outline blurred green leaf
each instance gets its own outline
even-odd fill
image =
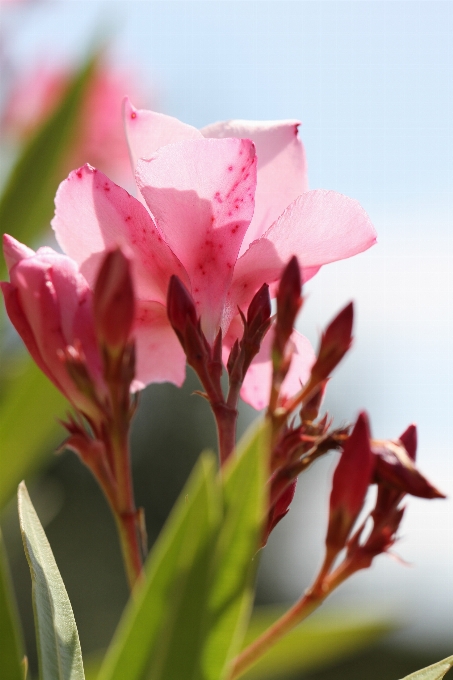
[[[31,574],[33,586],[33,600],[37,642],[41,680],[84,680],[83,663],[77,629],[69,599],[51,549],[38,517],[34,509],[24,483],[21,482],[18,492],[20,525],[25,551]]]
[[[19,240],[29,244],[49,223],[53,213],[53,201],[59,182],[63,179],[60,175],[63,161],[70,151],[77,138],[81,105],[95,71],[98,60],[98,53],[94,53],[75,74],[67,89],[62,101],[51,116],[45,120],[34,136],[28,141],[18,159],[9,177],[0,200],[0,228]],[[3,263],[0,274],[4,276],[5,268]]]
[[[1,671],[2,677],[12,680],[23,680],[24,671],[21,665],[21,660],[23,656],[21,637],[19,630],[19,621],[13,597],[13,591],[11,582],[9,576],[1,533],[0,534],[0,649]]]
[[[313,670],[326,666],[345,658],[372,643],[393,629],[394,626],[383,620],[367,618],[341,611],[337,613],[318,614],[292,631],[274,646],[269,651],[262,659],[241,677],[245,680],[265,680],[272,678],[290,676],[298,672]],[[257,608],[253,613],[243,646],[247,646],[286,611],[280,607],[271,606]]]
[[[12,381],[7,393],[0,402],[0,508],[4,506],[14,493],[18,483],[26,476],[35,470],[42,461],[51,454],[51,443],[57,439],[59,428],[57,417],[63,417],[68,407],[67,402],[50,381],[37,367],[29,357],[24,359],[22,372]]]
[[[401,680],[442,680],[446,674],[453,666],[453,656],[449,656],[449,657],[428,667],[411,674]]]
[[[238,456],[233,459],[222,477],[215,474],[215,460],[213,454],[203,454],[170,516],[150,556],[146,569],[146,581],[128,607],[109,650],[99,676],[100,680],[176,680],[220,680],[225,677],[227,663],[240,644],[250,606],[254,565],[252,559],[257,547],[264,507],[265,471],[268,432],[261,427],[238,448]]]

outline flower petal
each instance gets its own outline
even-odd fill
[[[138,301],[135,325],[136,348],[137,352],[136,378],[132,386],[133,391],[138,390],[150,383],[170,381],[180,387],[185,380],[185,367],[186,359],[181,346],[168,320],[165,307],[158,303],[142,301]]]
[[[273,333],[271,329],[264,338],[260,351],[253,361],[246,375],[241,392],[242,399],[256,409],[260,410],[268,406],[272,376],[271,350],[273,339]],[[316,358],[315,353],[308,339],[296,331],[292,333],[291,340],[294,344],[294,351],[289,371],[282,385],[282,394],[286,396],[292,396],[298,392],[309,377],[311,368]]]
[[[129,148],[133,172],[135,172],[137,161],[141,158],[149,159],[157,149],[168,144],[186,139],[198,139],[203,137],[197,129],[170,116],[152,111],[135,109],[127,96],[123,102],[124,125]]]
[[[258,162],[257,167],[257,186],[255,198],[255,210],[253,219],[242,244],[240,254],[244,253],[252,241],[262,236],[269,227],[298,196],[308,190],[307,172],[304,147],[298,136],[299,121],[294,120],[274,121],[255,121],[234,120],[210,125],[200,130],[205,137],[221,138],[230,137],[251,139],[255,143]]]
[[[169,278],[176,273],[183,281],[187,281],[187,276],[181,264],[171,251],[145,208],[125,190],[115,184],[102,173],[88,165],[72,172],[61,184],[56,195],[56,212],[52,224],[59,243],[63,250],[78,263],[83,274],[92,286],[106,250],[120,246],[131,253],[134,265],[133,274],[137,297],[165,302]]]
[[[18,241],[8,234],[3,234],[3,249],[5,261],[9,272],[13,266],[23,259],[34,256],[35,252],[30,248]]]
[[[71,402],[86,412],[90,412],[90,402],[76,387],[58,353],[69,345],[73,345],[76,340],[80,341],[91,375],[102,391],[101,362],[94,336],[90,302],[90,292],[87,283],[77,270],[76,264],[69,258],[53,251],[49,248],[44,248],[32,257],[25,258],[12,268],[10,273],[11,283],[9,289],[7,283],[3,286],[8,312],[12,321],[38,365]]]
[[[215,337],[241,243],[253,214],[256,179],[256,161],[253,144],[248,140],[227,139],[223,140],[203,139],[175,143],[162,148],[149,160],[139,160],[137,167],[137,182],[160,231],[187,271],[191,284],[191,292],[201,318],[202,327],[210,343]]]
[[[308,280],[325,264],[350,257],[371,247],[376,241],[376,233],[368,216],[358,202],[334,191],[315,190],[307,192],[296,199],[270,228],[262,238],[253,242],[247,251],[238,261],[236,265],[228,306],[234,310],[238,304],[241,308],[246,308],[253,295],[264,282],[271,284],[280,277],[283,267],[293,255],[297,256],[301,265],[304,283]]]

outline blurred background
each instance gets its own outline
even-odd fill
[[[70,168],[88,159],[126,187],[131,182],[120,127],[121,96],[128,93],[137,105],[152,107],[199,127],[228,118],[265,119],[297,118],[304,122],[299,133],[306,147],[310,188],[334,189],[359,200],[377,228],[379,245],[354,259],[326,266],[309,282],[299,328],[316,345],[322,327],[351,298],[356,304],[355,345],[329,385],[325,406],[338,423],[353,420],[362,408],[369,412],[375,438],[397,438],[411,421],[419,426],[418,466],[450,499],[453,494],[452,414],[453,410],[453,238],[452,223],[453,5],[449,2],[366,2],[206,1],[30,1],[2,3],[0,32],[2,181],[8,189],[8,177],[28,139],[52,112],[72,76],[101,39],[109,44],[95,91],[102,91],[111,130],[103,117],[97,124],[90,112],[103,107],[88,103],[75,145],[56,166],[59,181]],[[453,512],[451,500],[428,502],[410,497],[396,553],[404,561],[380,556],[370,571],[357,575],[325,604],[325,613],[352,612],[393,623],[395,631],[383,640],[336,665],[326,657],[323,668],[308,668],[296,678],[397,678],[453,652]],[[113,523],[94,481],[72,453],[51,454],[64,435],[52,425],[35,444],[39,463],[29,466],[31,494],[50,540],[72,602],[86,654],[106,648],[127,597]],[[215,435],[206,404],[190,394],[198,385],[190,374],[182,391],[168,385],[152,386],[143,394],[132,437],[137,503],[145,507],[150,543],[155,539],[201,449],[215,445]],[[274,533],[261,559],[257,600],[264,604],[295,600],[308,585],[321,558],[333,457],[326,457],[302,478],[290,513]],[[28,568],[23,556],[12,492],[3,497],[2,525],[32,668],[36,666]],[[23,371],[12,332],[5,331],[0,423],[11,383]],[[21,429],[31,430],[42,419],[32,398]],[[43,230],[26,241],[30,246],[50,237]],[[244,429],[255,414],[244,408],[240,427]],[[9,465],[10,450],[1,443],[0,459]],[[87,133],[87,120],[98,129]],[[46,164],[44,152],[34,160]],[[10,231],[9,224],[2,220],[2,231]]]

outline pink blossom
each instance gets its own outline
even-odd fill
[[[88,370],[87,383],[93,385],[97,399],[101,401],[106,391],[102,377],[102,363],[95,337],[91,290],[82,274],[78,270],[76,263],[68,257],[60,254],[47,247],[40,248],[36,253],[10,236],[4,235],[4,253],[10,276],[10,282],[1,283],[8,315],[37,365],[76,408],[94,420],[98,419],[99,413],[93,401],[79,385],[84,376],[80,376],[78,387],[68,371],[66,360],[67,348],[77,349],[77,354],[83,357],[84,365]]]
[[[125,101],[125,124],[139,192],[138,201],[100,172],[87,165],[70,174],[58,189],[53,226],[62,249],[77,262],[91,286],[104,250],[117,246],[129,248],[133,258],[136,296],[137,380],[143,384],[167,380],[181,385],[185,375],[185,356],[167,319],[165,306],[169,278],[175,273],[192,294],[205,336],[211,344],[219,329],[224,333],[224,359],[243,330],[237,307],[246,312],[254,295],[263,283],[268,283],[274,294],[283,267],[294,254],[302,264],[303,281],[307,281],[325,264],[359,253],[375,243],[375,232],[366,213],[356,201],[331,191],[308,191],[303,147],[297,135],[298,121],[259,123],[242,121],[219,123],[199,131],[168,116],[135,109]],[[241,395],[259,409],[267,402],[270,378],[269,342],[264,341],[262,350],[252,364]],[[289,392],[307,378],[315,356],[308,342],[298,334],[293,337],[301,359],[287,378]]]
[[[142,99],[130,73],[122,72],[101,63],[98,68],[90,85],[81,112],[80,128],[77,135],[77,140],[65,165],[64,172],[87,162],[107,172],[116,182],[130,186],[133,182],[130,169],[129,151],[124,135],[121,113],[121,103],[126,93],[133,91],[135,95]],[[2,134],[23,142],[52,114],[60,103],[73,75],[72,68],[40,64],[17,79],[7,100],[0,125]]]

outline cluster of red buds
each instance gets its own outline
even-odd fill
[[[296,258],[292,258],[283,273],[277,297],[277,312],[273,345],[273,381],[268,416],[272,423],[273,433],[268,517],[263,539],[264,545],[271,531],[287,513],[294,494],[298,475],[305,471],[316,459],[331,450],[339,450],[341,455],[333,477],[326,545],[326,558],[321,577],[326,576],[341,551],[346,550],[345,561],[341,570],[342,576],[369,566],[376,555],[386,551],[393,545],[404,510],[400,505],[405,493],[425,498],[440,498],[444,496],[415,468],[416,430],[412,424],[397,441],[375,441],[371,439],[366,413],[360,414],[352,431],[347,427],[332,429],[327,413],[319,418],[319,411],[329,377],[352,345],[353,305],[349,304],[335,317],[322,335],[318,351],[309,378],[297,394],[289,398],[281,394],[281,386],[290,366],[292,351],[290,336],[298,312],[302,305],[300,271]],[[368,489],[374,483],[378,488],[375,506],[361,525],[352,533],[365,501]],[[372,527],[365,540],[365,529],[371,522]],[[297,410],[298,419],[293,418]]]
[[[236,426],[238,414],[237,408],[240,392],[247,370],[260,349],[261,343],[271,324],[271,307],[268,284],[263,284],[252,300],[246,316],[239,309],[244,329],[242,338],[235,341],[229,355],[227,369],[229,381],[227,395],[224,394],[221,381],[223,371],[222,356],[222,329],[219,330],[213,344],[209,344],[203,332],[195,304],[189,292],[177,276],[173,275],[170,280],[167,301],[167,312],[170,323],[175,331],[187,358],[188,365],[192,367],[198,376],[205,391],[196,392],[209,401],[216,420],[218,434],[220,462],[224,464],[234,449],[236,442]]]

